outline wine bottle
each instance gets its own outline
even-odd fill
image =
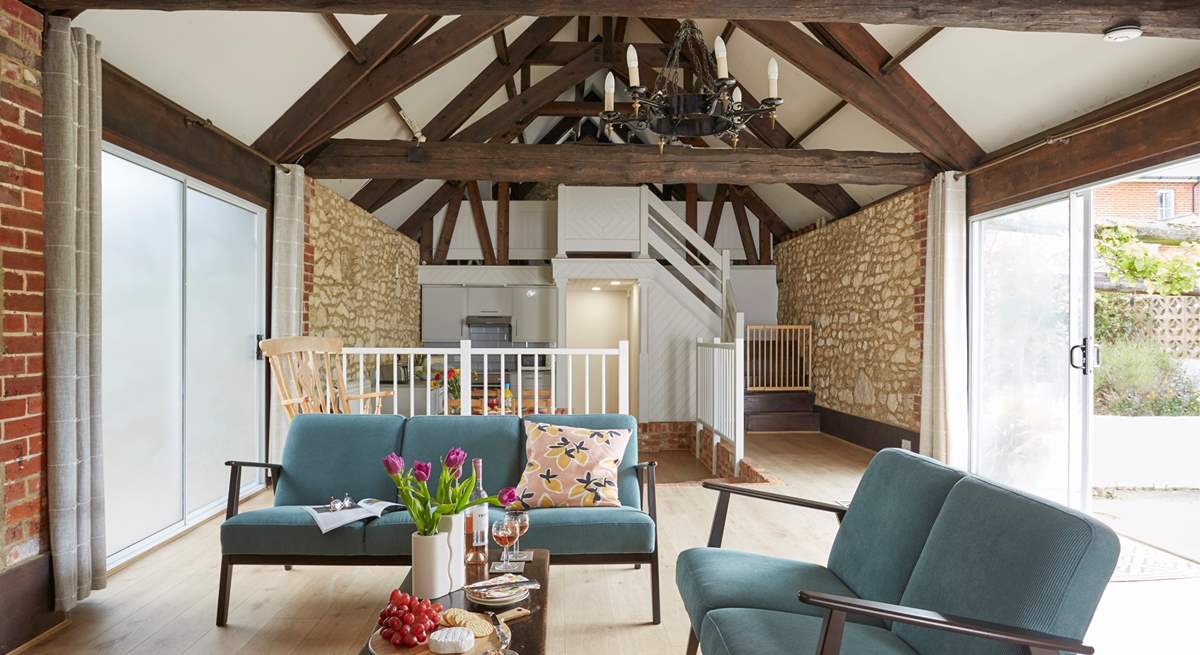
[[[466,560],[466,564],[482,564],[488,562],[488,543],[489,521],[488,506],[485,502],[472,507],[468,510],[465,518]],[[479,500],[487,497],[484,487],[482,470],[483,462],[482,458],[473,458],[472,463],[475,476],[475,485],[471,495],[471,500]]]

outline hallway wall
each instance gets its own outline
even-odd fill
[[[925,249],[928,186],[903,191],[855,214],[781,243],[776,250],[779,291],[778,321],[783,324],[813,324],[814,335],[813,378],[817,404],[840,414],[838,423],[846,424],[845,415],[878,422],[913,432],[919,431],[922,342],[924,307]]]

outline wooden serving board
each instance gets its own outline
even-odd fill
[[[427,642],[411,648],[401,646],[397,647],[382,638],[381,629],[377,628],[368,642],[368,650],[375,655],[428,655],[432,653]],[[474,647],[463,654],[465,655],[483,655],[490,650],[500,647],[500,640],[494,629],[488,637],[476,638]],[[530,611],[522,607],[516,607],[497,614],[502,622],[499,629],[504,630],[509,629],[505,622],[518,620],[530,616]],[[488,615],[476,612],[470,613],[491,625],[491,620]]]

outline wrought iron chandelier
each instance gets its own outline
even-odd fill
[[[779,63],[772,57],[768,64],[768,96],[756,107],[745,106],[737,80],[729,75],[725,42],[720,36],[716,38],[712,54],[706,47],[703,34],[691,20],[684,20],[676,35],[652,90],[641,86],[637,52],[631,44],[627,52],[629,90],[633,101],[631,115],[625,116],[615,110],[615,80],[611,72],[606,76],[605,85],[604,111],[600,115],[610,131],[613,125],[622,125],[635,130],[647,130],[659,135],[660,152],[667,143],[682,138],[708,136],[729,137],[736,148],[738,134],[755,117],[766,113],[774,123],[776,110],[783,102],[778,92]],[[686,88],[685,61],[691,66],[692,89]]]

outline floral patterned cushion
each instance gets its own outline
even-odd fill
[[[517,486],[518,504],[526,509],[553,507],[611,507],[620,506],[617,483],[617,472],[631,434],[629,430],[608,429],[598,430],[561,426],[543,423],[526,422],[526,452],[528,463]]]

